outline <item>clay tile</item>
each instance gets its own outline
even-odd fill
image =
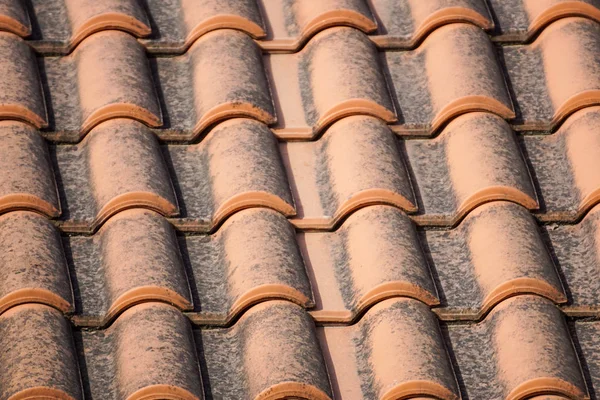
[[[74,271],[77,277],[79,300],[78,311],[72,320],[79,326],[104,326],[120,313],[138,303],[148,301],[161,301],[177,307],[182,310],[189,310],[193,309],[190,291],[175,232],[165,218],[149,210],[134,209],[124,211],[109,219],[93,237],[72,237],[68,239]]]
[[[542,393],[561,395],[569,398],[580,399],[587,398],[587,393],[580,367],[566,323],[562,314],[550,301],[541,297],[525,295],[513,297],[504,301],[495,307],[482,323],[474,325],[456,325],[448,327],[450,340],[462,377],[469,398],[489,398],[522,399]],[[481,380],[482,375],[490,378]]]
[[[38,128],[47,127],[47,117],[44,99],[35,55],[25,41],[11,33],[0,32],[0,48],[3,55],[0,59],[0,103],[0,119],[17,119],[30,123]]]
[[[413,0],[371,0],[378,23],[378,31],[371,39],[380,47],[389,48],[411,48],[420,42],[429,34],[441,26],[457,22],[466,22],[471,23],[485,30],[493,29],[494,23],[484,0],[452,0],[448,1],[440,0],[429,1]]]
[[[109,217],[122,210],[133,207],[143,207],[155,210],[167,216],[172,216],[178,213],[177,202],[156,137],[142,124],[133,120],[116,119],[103,123],[95,128],[85,140],[78,145],[64,145],[55,147],[58,168],[68,207],[64,223],[74,230],[93,231]]]
[[[282,143],[280,147],[288,177],[297,206],[297,215],[292,222],[297,226],[303,228],[331,228],[339,221],[360,207],[372,204],[391,204],[409,212],[416,211],[416,203],[408,175],[394,135],[384,123],[376,118],[363,116],[354,116],[340,120],[330,127],[322,138],[315,142],[301,142]]]
[[[101,1],[91,0],[64,0],[72,29],[70,41],[70,46],[74,47],[86,37],[97,31],[118,29],[132,34],[138,37],[143,37],[149,35],[151,31],[150,25],[144,10],[136,0],[105,0]]]
[[[375,47],[362,32],[351,28],[339,27],[326,30],[316,35],[303,50],[295,54],[273,54],[265,56],[273,88],[279,123],[275,128],[276,134],[282,138],[311,138],[321,133],[327,126],[344,117],[359,114],[375,116],[387,122],[392,122],[396,119],[381,67],[379,57]]]
[[[50,398],[72,400],[83,399],[77,360],[69,325],[58,310],[39,304],[28,304],[15,307],[0,316],[0,398],[7,399]]]
[[[565,303],[567,299],[552,261],[541,237],[536,224],[527,210],[517,204],[505,202],[492,202],[481,206],[470,213],[454,231],[427,231],[428,248],[447,303],[445,307],[434,310],[444,319],[479,319],[498,303],[516,294],[534,293],[548,298],[556,303]]]
[[[0,258],[0,314],[15,305],[34,302],[46,304],[66,313],[74,312],[73,299],[68,270],[59,233],[47,219],[35,213],[20,211],[0,215],[0,247],[2,251]]]
[[[238,212],[230,218],[220,227],[218,232],[210,236],[185,236],[185,246],[192,277],[199,302],[194,314],[188,314],[195,323],[226,324],[252,305],[266,300],[278,298],[288,300],[308,309],[314,305],[311,288],[297,244],[294,229],[280,213],[268,209],[253,208]]]
[[[528,156],[536,175],[545,205],[545,213],[539,218],[551,220],[575,220],[579,218],[600,201],[600,132],[597,127],[600,122],[600,107],[589,107],[572,114],[554,135],[546,136],[530,136],[524,139],[524,143]]]
[[[454,224],[470,211],[479,205],[494,200],[509,200],[530,209],[538,209],[537,197],[527,168],[512,131],[506,122],[499,117],[488,113],[470,113],[454,119],[436,139],[412,140],[405,142],[408,160],[419,186],[423,207],[423,215],[416,217],[420,223],[437,224]]]
[[[90,130],[102,122],[116,118],[128,118],[140,121],[151,127],[156,127],[162,125],[160,105],[156,95],[149,65],[143,48],[130,34],[112,30],[93,34],[85,39],[81,43],[71,55],[63,57],[44,57],[44,66],[50,92],[54,121],[53,131],[46,134],[52,139],[77,141],[87,134]]]
[[[552,22],[566,17],[575,16],[586,17],[600,22],[600,10],[594,1],[586,0],[490,0],[491,5],[498,22],[498,32],[495,32],[494,40],[505,41],[528,41]]]
[[[589,377],[588,382],[591,391],[598,393],[600,386],[600,359],[598,350],[599,346],[598,338],[600,334],[600,324],[598,320],[586,321],[579,320],[574,323],[574,335],[576,335],[580,350],[582,360],[582,364],[584,364]]]
[[[162,57],[156,59],[157,71],[165,105],[166,114],[170,116],[170,125],[167,132],[158,132],[164,139],[181,138],[192,139],[197,137],[212,125],[223,120],[235,117],[247,117],[256,119],[269,125],[276,121],[268,83],[263,66],[261,52],[252,39],[247,35],[238,31],[221,29],[207,34],[194,43],[185,55],[177,57]]]
[[[458,23],[444,26],[434,31],[416,50],[408,52],[386,52],[385,55],[391,79],[390,83],[403,117],[403,122],[393,128],[401,132],[409,132],[413,131],[424,134],[433,134],[446,123],[461,114],[473,111],[488,111],[506,119],[514,118],[515,114],[495,52],[487,35],[479,28],[469,24]]]
[[[165,53],[182,53],[197,40],[208,32],[220,29],[235,29],[243,32],[256,39],[263,38],[266,34],[260,10],[256,0],[174,0],[167,2],[147,2],[146,6],[153,19],[153,23],[156,27],[154,35],[141,41],[150,52]]]
[[[177,310],[169,305],[158,303],[144,303],[125,311],[108,329],[101,331],[85,331],[81,333],[82,350],[88,375],[89,390],[92,398],[140,400],[150,398],[180,400],[197,400],[203,397],[197,358],[195,351],[193,334],[188,320]]]
[[[352,398],[393,399],[427,397],[446,400],[459,400],[457,385],[437,320],[426,305],[416,300],[399,298],[386,300],[376,305],[354,326],[334,326],[319,328],[319,336],[331,380],[335,398]]]
[[[600,104],[600,65],[596,60],[596,55],[600,48],[600,25],[588,19],[580,18],[565,18],[550,25],[532,44],[523,46],[507,46],[502,48],[508,73],[521,114],[516,127],[520,129],[551,129],[564,120],[569,114],[583,107]]]
[[[547,231],[557,263],[560,267],[565,284],[569,289],[569,304],[562,307],[565,313],[576,316],[596,316],[600,314],[600,301],[597,294],[600,289],[600,272],[598,268],[600,260],[600,206],[596,206],[586,215],[582,221],[575,225],[548,226]]]
[[[431,306],[439,304],[436,290],[427,264],[421,250],[415,227],[407,216],[395,208],[387,206],[374,206],[364,208],[351,215],[336,232],[328,233],[316,232],[298,233],[298,241],[311,280],[317,306],[311,312],[313,318],[319,322],[352,322],[367,309],[383,299],[401,296],[411,297]]]
[[[312,36],[320,31],[333,26],[350,26],[361,30],[366,33],[373,32],[377,27],[370,10],[364,0],[323,0],[316,2],[277,0],[262,0],[261,4],[268,22],[269,32],[267,38],[258,43],[263,49],[273,51],[295,51]]]
[[[31,33],[31,24],[26,10],[20,0],[0,0],[0,30],[11,32],[22,37],[28,37]]]
[[[211,397],[250,399],[258,400],[292,398],[302,398],[320,400],[327,400],[331,398],[328,377],[315,333],[313,322],[306,312],[297,305],[283,301],[269,301],[253,307],[240,318],[231,329],[207,329],[199,332],[203,355],[205,359],[207,380],[205,387],[209,388]]]
[[[295,214],[293,201],[287,181],[276,141],[271,132],[264,124],[250,119],[234,119],[217,125],[199,145],[172,145],[167,148],[182,201],[185,206],[184,219],[186,224],[196,226],[203,230],[212,229],[233,213],[248,207],[268,207],[290,216]]]
[[[4,212],[19,209],[28,209],[38,211],[50,217],[56,217],[60,215],[61,209],[58,198],[56,183],[52,172],[51,163],[46,144],[37,131],[28,124],[14,121],[0,121],[0,212]]]

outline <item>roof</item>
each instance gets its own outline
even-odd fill
[[[600,0],[0,0],[0,399],[45,398],[74,399],[345,399],[596,399],[600,387],[600,59]]]

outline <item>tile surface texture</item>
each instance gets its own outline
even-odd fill
[[[600,0],[0,0],[0,400],[34,399],[93,400],[276,400],[294,398],[313,400],[591,400],[600,396]]]

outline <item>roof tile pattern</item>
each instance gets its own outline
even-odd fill
[[[0,0],[0,217],[0,398],[213,399],[399,399],[595,399],[599,383],[597,348],[600,192],[598,126],[597,47],[600,5],[596,0],[322,0],[159,0],[32,0],[25,2]]]

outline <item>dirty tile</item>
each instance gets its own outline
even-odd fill
[[[280,144],[280,149],[296,205],[296,214],[292,219],[293,224],[302,229],[330,229],[358,208],[373,204],[390,204],[409,212],[415,212],[417,207],[409,177],[394,135],[384,123],[376,118],[363,116],[353,116],[341,120],[333,124],[319,140],[314,142],[293,142]]]
[[[38,303],[49,305],[67,314],[73,313],[75,310],[70,278],[59,232],[47,219],[39,214],[27,211],[17,211],[0,215],[0,247],[2,251],[0,258],[0,314],[11,308],[19,304]]]
[[[30,0],[31,4],[30,9],[35,26],[29,39],[36,51],[49,54],[67,54],[86,38],[96,32],[102,31],[117,30],[126,32],[137,37],[145,37],[151,33],[151,25],[148,17],[141,3],[136,0]]]
[[[510,298],[497,305],[483,321],[474,325],[455,325],[447,327],[453,354],[456,359],[468,398],[497,400],[504,399],[529,398],[540,393],[556,394],[575,399],[589,399],[578,359],[563,314],[548,300],[538,296],[523,295]]]
[[[133,209],[124,211],[109,219],[93,237],[75,236],[64,238],[65,246],[68,250],[76,296],[75,300],[76,311],[72,318],[75,324],[81,326],[104,326],[125,310],[138,303],[149,301],[161,301],[172,305],[182,310],[192,310],[192,299],[176,236],[172,227],[161,215],[148,210]]]
[[[292,54],[265,54],[265,64],[271,83],[278,121],[273,128],[276,135],[283,139],[310,139],[322,134],[327,126],[344,117],[357,114],[374,116],[388,122],[394,122],[396,118],[385,80],[378,52],[373,43],[361,31],[343,26],[326,30],[314,36],[300,52]]]
[[[529,41],[554,21],[571,16],[579,16],[593,19],[600,22],[600,2],[596,0],[488,0],[498,22],[492,36],[493,40],[509,42],[525,42]]]
[[[537,196],[528,170],[513,132],[505,121],[491,113],[469,113],[453,119],[435,139],[405,140],[408,165],[415,177],[415,186],[422,203],[419,208],[419,215],[415,217],[416,222],[431,225],[454,225],[470,211],[480,205],[493,200],[510,200],[532,210],[538,209]]]
[[[264,208],[254,208],[238,212],[230,218],[212,235],[185,236],[180,238],[181,248],[185,249],[186,259],[189,269],[189,278],[194,289],[195,307],[194,312],[186,314],[195,324],[210,325],[226,325],[254,304],[270,299],[285,299],[306,308],[312,308],[314,304],[312,290],[296,240],[294,229],[280,213]]]
[[[26,9],[21,1],[17,0],[0,0],[0,30],[13,33],[24,38],[29,36],[32,30],[30,20]]]
[[[271,301],[257,305],[244,314],[230,329],[205,329],[196,332],[196,341],[202,362],[206,365],[206,379],[207,397],[229,399],[308,398],[319,400],[331,399],[331,391],[325,365],[312,320],[305,311],[298,306],[289,302],[279,301]]]
[[[424,303],[411,299],[389,299],[381,302],[370,309],[357,324],[350,326],[337,326],[318,328],[318,333],[336,399],[373,399],[432,398],[448,400],[456,400],[460,398],[456,381],[437,319]]]
[[[416,46],[439,27],[451,23],[462,22],[474,24],[484,30],[489,31],[495,26],[485,0],[435,0],[431,1],[413,0],[369,0],[377,22],[377,31],[369,37],[381,48],[409,49]]]
[[[500,49],[507,71],[507,77],[520,111],[514,124],[515,129],[524,130],[550,130],[555,128],[572,113],[580,108],[600,104],[600,61],[598,57],[600,46],[600,24],[589,19],[574,17],[562,19],[551,24],[530,45],[505,46]]]
[[[153,128],[162,125],[161,111],[150,70],[149,64],[144,50],[131,35],[117,31],[106,31],[93,34],[84,40],[71,55],[60,57],[45,57],[41,61],[48,87],[49,94],[47,99],[52,112],[52,129],[45,134],[52,140],[78,141],[97,125],[106,120],[122,117],[138,120]]]
[[[449,231],[426,230],[427,248],[440,283],[440,291],[444,297],[443,307],[433,309],[443,320],[479,319],[498,303],[517,294],[533,293],[547,298],[558,304],[567,303],[567,298],[549,252],[533,218],[525,208],[516,204],[507,202],[491,202],[477,208],[466,217],[457,228]]]
[[[47,145],[37,131],[28,124],[15,121],[0,121],[0,213],[20,209],[26,209],[39,212],[49,217],[58,217],[61,213],[61,206],[59,202],[58,191],[55,180]]]
[[[263,65],[261,51],[248,35],[235,30],[221,29],[207,34],[193,44],[185,54],[177,57],[159,57],[150,60],[158,80],[157,85],[161,96],[166,129],[157,130],[157,134],[165,140],[180,139],[189,140],[196,138],[210,126],[225,119],[244,116],[254,118],[266,124],[274,124],[276,120],[269,86]]]
[[[559,267],[562,272],[569,296],[569,304],[564,307],[565,313],[575,316],[593,316],[600,315],[600,301],[597,294],[600,289],[600,242],[600,206],[596,206],[584,217],[582,221],[574,225],[560,225],[554,224],[546,226],[546,230]]]
[[[80,374],[76,354],[71,335],[71,328],[59,311],[41,304],[18,305],[0,316],[0,398],[27,398],[83,399]]]
[[[427,37],[419,47],[412,51],[389,51],[382,54],[388,71],[390,89],[397,104],[399,122],[392,128],[402,135],[434,135],[447,123],[460,114],[477,111],[488,111],[508,120],[516,117],[495,50],[487,35],[479,28],[470,24],[458,23],[440,27]]]
[[[76,341],[80,349],[80,364],[86,366],[87,378],[84,383],[86,398],[120,399],[171,398],[190,400],[202,399],[202,386],[192,330],[188,321],[178,310],[169,305],[158,303],[144,303],[127,310],[107,329],[94,331],[83,331],[77,334]]]
[[[431,306],[439,305],[439,301],[429,268],[422,252],[415,227],[405,214],[391,206],[373,206],[364,208],[351,215],[336,232],[298,232],[297,238],[312,285],[316,303],[310,313],[315,320],[321,323],[341,322],[346,323],[354,321],[369,308],[386,298],[393,297],[411,297]]]
[[[600,201],[600,131],[598,127],[600,123],[600,107],[587,107],[571,115],[554,135],[529,135],[524,137],[522,141],[524,150],[535,174],[536,180],[539,186],[543,202],[543,212],[539,216],[540,220],[561,221],[574,221],[579,219],[596,204]]]
[[[269,129],[262,123],[249,119],[233,119],[218,125],[200,144],[188,145],[169,145],[166,150],[172,176],[180,199],[181,217],[179,224],[181,229],[207,232],[213,230],[229,216],[239,210],[250,207],[268,207],[278,211],[287,217],[295,214],[294,202],[292,198],[276,140]]]
[[[61,189],[63,212],[59,223],[65,230],[79,232],[92,232],[111,216],[122,210],[133,207],[140,207],[153,209],[167,216],[178,215],[178,208],[170,177],[156,138],[146,126],[136,121],[123,119],[112,119],[95,127],[79,145],[55,145],[51,150],[55,159],[57,175]]]

